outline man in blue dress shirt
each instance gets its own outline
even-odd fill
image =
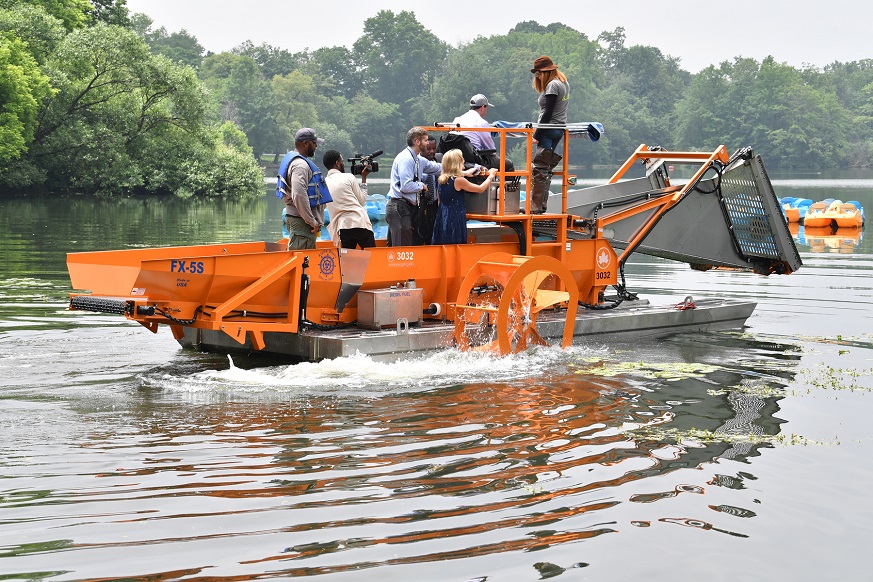
[[[386,205],[386,219],[388,223],[387,246],[413,246],[413,221],[420,197],[429,191],[425,180],[426,174],[438,174],[441,169],[440,165],[421,156],[428,143],[428,131],[421,127],[413,127],[408,131],[406,139],[407,147],[396,156],[392,164],[390,188]]]

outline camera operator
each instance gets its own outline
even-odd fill
[[[367,193],[366,179],[371,170],[371,165],[367,162],[360,168],[361,180],[360,186],[354,174],[346,174],[342,155],[337,150],[329,150],[324,154],[322,162],[328,172],[325,179],[333,200],[327,206],[330,219],[328,230],[335,245],[352,249],[359,245],[362,250],[376,245],[372,225],[365,208]]]

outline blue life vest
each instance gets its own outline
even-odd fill
[[[295,151],[291,151],[285,155],[280,164],[277,179],[276,198],[283,198],[286,193],[290,194],[290,187],[286,181],[287,172],[291,163],[294,159],[299,157],[306,161],[313,173],[312,177],[309,182],[307,189],[310,205],[312,207],[333,201],[323,177],[321,171],[316,164],[306,157]]]

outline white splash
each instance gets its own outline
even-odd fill
[[[574,347],[567,350],[552,347],[532,349],[523,354],[504,357],[448,349],[386,362],[360,354],[317,362],[249,369],[238,368],[228,355],[229,367],[223,370],[207,370],[183,377],[166,374],[158,378],[144,379],[151,385],[170,390],[193,393],[214,391],[253,394],[272,392],[293,395],[338,394],[367,397],[375,397],[388,392],[429,390],[438,387],[464,383],[506,381],[537,376],[582,355],[591,355],[592,349],[583,347]]]

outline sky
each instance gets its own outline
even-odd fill
[[[769,0],[722,2],[699,0],[596,0],[505,0],[477,3],[455,0],[408,1],[390,0],[365,1],[331,0],[327,2],[292,0],[126,0],[129,11],[146,13],[154,21],[153,30],[163,26],[170,33],[185,29],[208,51],[223,52],[250,39],[256,46],[264,43],[293,52],[340,45],[350,47],[363,33],[363,22],[383,10],[414,12],[419,22],[443,41],[453,46],[471,41],[479,36],[504,35],[519,22],[533,20],[545,25],[559,21],[595,39],[602,32],[624,27],[627,47],[639,44],[657,47],[666,55],[681,58],[680,67],[694,74],[705,67],[741,56],[760,60],[772,55],[777,61],[799,68],[808,65],[822,67],[835,61],[850,62],[873,57],[873,45],[869,41],[873,4],[862,0]]]

